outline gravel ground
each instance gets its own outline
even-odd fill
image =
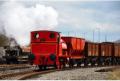
[[[96,72],[94,71],[99,70],[105,68],[109,68],[107,67],[98,67],[94,68],[83,68],[71,70],[59,71],[55,72],[42,75],[38,75],[30,78],[28,79],[37,80],[107,80],[109,76],[109,74],[112,72]]]
[[[19,69],[8,70],[10,69],[6,70],[1,70],[0,68],[0,75],[7,74],[15,73],[19,72],[30,71],[35,69],[35,67],[32,67],[32,66],[28,68],[23,68],[21,69],[17,68]]]

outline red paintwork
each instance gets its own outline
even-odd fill
[[[52,43],[54,44],[46,44],[42,43],[38,44],[32,43],[32,50],[31,50],[34,55],[35,53],[36,59],[34,61],[35,64],[42,64],[42,62],[48,59],[49,59],[50,54],[57,54],[57,44]],[[44,60],[40,59],[40,56],[45,56],[45,59]],[[53,62],[49,60],[48,62],[51,62],[48,64],[52,65]],[[51,50],[51,48],[52,48],[52,49]],[[42,61],[39,61],[40,60]]]
[[[62,37],[62,39],[59,32],[52,31],[48,31],[42,30],[44,31],[35,31],[31,32],[31,50],[32,54],[36,55],[35,56],[35,60],[34,58],[33,63],[36,65],[47,65],[47,66],[56,64],[58,67],[59,69],[60,63],[59,59],[62,58],[66,59],[69,58],[79,59],[84,57],[83,54],[84,47],[85,43],[85,40],[81,38],[71,37]],[[56,58],[56,60],[54,61],[51,60],[50,57],[51,54],[55,54]],[[52,33],[54,34],[54,38],[50,38],[50,34]],[[58,39],[59,37],[59,41]]]
[[[58,49],[60,46],[60,44],[58,44],[58,40],[59,34],[58,32],[50,31],[34,31],[32,32],[31,33],[31,51],[35,56],[34,64],[39,65],[54,65],[55,62],[51,60],[50,61],[50,56],[51,54],[55,54],[58,60],[58,56],[59,54],[61,49],[58,50]],[[50,38],[50,34],[53,33],[54,33],[55,37],[54,38]],[[35,37],[34,33],[35,35],[37,32],[39,35],[36,39]],[[41,41],[41,39],[44,39],[44,41]]]
[[[73,37],[62,37],[62,39],[66,42],[68,49],[68,54],[70,57],[71,58],[77,59],[84,58],[83,52],[85,43],[85,39]]]
[[[32,32],[31,33],[31,43],[35,42],[35,43],[39,42],[38,43],[41,41],[39,40],[43,38],[47,40],[44,42],[57,42],[57,40],[58,32],[48,31],[34,31]],[[54,39],[53,37],[52,39],[49,37],[50,33],[55,33],[56,34]],[[36,33],[40,34],[39,35],[38,39],[35,39],[34,34]]]

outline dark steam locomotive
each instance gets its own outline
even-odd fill
[[[28,56],[29,52],[23,52],[21,47],[19,46],[9,47],[11,46],[4,46],[5,55],[3,57],[5,60],[7,64],[13,64],[26,63],[28,62]]]

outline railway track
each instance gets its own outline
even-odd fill
[[[25,66],[30,64],[1,64],[0,67],[8,67],[19,66]]]
[[[43,74],[53,72],[57,71],[54,69],[55,70],[51,70],[39,71],[26,71],[22,72],[12,73],[8,74],[0,75],[0,79],[3,80],[9,80],[7,79],[12,80],[22,80],[31,76],[33,76],[39,74]]]
[[[2,78],[5,79],[5,77],[11,76],[8,78],[9,79],[10,77],[12,77],[13,74],[15,74],[15,75],[19,75],[20,72],[22,74],[23,71],[25,72],[23,74],[26,72],[26,73],[32,71],[34,69],[34,67],[28,64],[3,64],[3,65],[0,65],[0,79],[2,79]],[[7,79],[7,78],[6,78]]]
[[[106,71],[112,71],[118,69],[120,66],[110,66],[109,68],[108,66],[100,66],[102,68],[98,70],[96,72],[99,72],[100,70],[101,72],[103,71],[106,72]],[[54,70],[54,73],[55,71],[66,71],[66,70],[75,70],[75,69],[86,69],[86,68],[95,68],[95,67],[84,67],[84,68],[81,67],[73,67],[73,68],[68,68],[68,67],[60,70]],[[34,74],[33,75],[31,74],[30,75],[28,74],[28,75],[24,76],[18,80],[24,80],[27,79],[33,76]],[[96,67],[96,68],[99,68],[99,67]],[[38,73],[38,74],[41,74],[41,73]],[[42,74],[44,74],[44,72]],[[36,73],[35,75],[37,75]],[[46,72],[49,73],[49,72]],[[102,70],[102,71],[101,70]]]
[[[82,69],[85,68],[83,69],[88,68],[93,68],[97,67],[95,68],[100,67],[109,67],[107,66],[91,66],[93,67],[89,66],[87,67],[78,67],[68,68],[68,67],[61,70],[51,69],[50,71],[49,69],[44,71],[33,71],[31,70],[18,72],[16,73],[12,73],[4,74],[0,75],[0,79],[5,80],[9,80],[7,79],[12,80],[25,80],[27,78],[37,75],[48,73],[58,71],[62,71],[76,69],[80,69],[80,68]],[[102,69],[100,70],[101,72],[104,71],[112,70],[120,67],[120,66],[111,66],[108,68]],[[99,70],[98,69],[98,71],[99,71]],[[96,72],[97,72],[97,71],[96,70]]]
[[[0,65],[0,71],[10,70],[19,69],[30,68],[32,66],[28,64],[2,64],[4,65]]]

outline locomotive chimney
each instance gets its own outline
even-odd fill
[[[18,45],[15,39],[14,38],[10,38],[9,43],[10,48],[11,47],[15,47],[18,46]]]

